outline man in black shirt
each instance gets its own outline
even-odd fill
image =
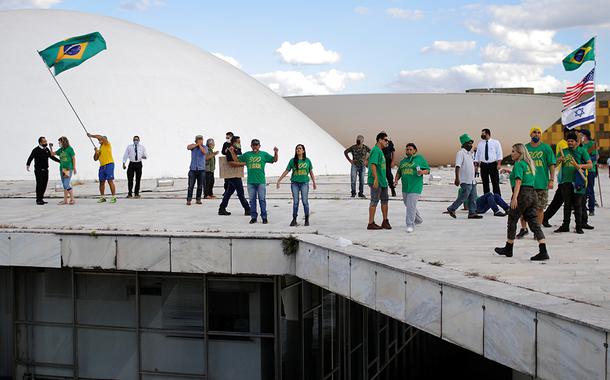
[[[382,149],[382,151],[385,157],[386,165],[386,175],[389,187],[391,188],[391,193],[394,198],[396,194],[394,183],[394,180],[392,172],[394,154],[395,150],[393,142],[389,139],[387,147]]]
[[[221,154],[226,156],[228,162],[228,158],[231,156],[227,149],[231,146],[231,140],[234,136],[233,132],[229,131],[230,132],[226,132],[226,140],[223,144],[221,151]],[[226,193],[226,191],[228,187],[228,179],[224,178],[224,189]]]
[[[46,138],[41,136],[38,140],[39,145],[33,149],[27,160],[26,165],[27,171],[30,171],[30,166],[33,159],[34,161],[34,170],[36,181],[36,205],[43,205],[47,203],[43,198],[48,184],[48,170],[49,166],[48,161],[49,158],[57,162],[61,162],[54,154],[52,150],[52,144],[50,145],[51,149],[49,149]]]
[[[245,197],[244,192],[242,179],[238,176],[233,178],[226,178],[227,187],[220,205],[218,213],[220,215],[231,215],[231,213],[226,210],[230,198],[234,192],[237,192],[238,197],[242,206],[244,209],[244,215],[250,216],[250,207],[248,202]],[[242,154],[239,136],[232,136],[230,142],[230,147],[232,144],[235,150],[235,155],[238,156]],[[229,165],[234,166],[234,161],[230,150],[223,145],[222,153],[224,154]],[[240,164],[237,166],[241,166],[244,164]]]

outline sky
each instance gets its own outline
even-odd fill
[[[185,40],[233,64],[283,96],[359,93],[381,93],[462,92],[470,88],[511,87],[534,87],[536,92],[563,92],[566,86],[580,81],[594,65],[590,61],[572,73],[564,71],[561,62],[566,55],[596,35],[597,56],[596,81],[598,90],[606,90],[610,81],[610,0],[516,0],[512,1],[410,0],[308,0],[304,1],[278,0],[226,0],[222,1],[174,0],[0,0],[0,9],[48,8],[81,11],[114,17],[150,27]]]

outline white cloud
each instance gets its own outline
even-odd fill
[[[301,64],[315,65],[316,64],[330,64],[338,62],[340,59],[340,55],[337,51],[328,50],[319,42],[312,43],[307,41],[303,41],[293,44],[285,40],[276,51],[284,63],[288,63],[296,65]]]
[[[362,72],[344,72],[333,69],[330,70],[307,75],[299,71],[278,71],[253,75],[253,77],[266,85],[281,96],[302,95],[323,95],[335,93],[344,90],[349,82],[364,80],[365,76]]]
[[[550,75],[545,75],[543,67],[539,65],[534,65],[499,63],[482,63],[484,64],[460,65],[444,69],[434,68],[415,70],[404,70],[399,73],[399,78],[390,86],[396,90],[411,92],[462,92],[467,89],[472,88],[513,87],[534,87],[537,92],[552,92],[564,90],[565,83]]]
[[[610,88],[610,86],[607,84],[596,84],[595,88],[597,92],[598,91],[608,91]]]
[[[7,9],[31,9],[35,8],[42,9],[47,9],[59,3],[63,0],[0,0],[0,10]]]
[[[164,0],[126,0],[120,3],[120,8],[129,11],[137,11],[141,12],[150,9],[151,7],[155,7],[160,6],[164,4]]]
[[[354,12],[361,15],[365,15],[369,13],[369,8],[363,6],[359,6],[355,8],[354,7]]]
[[[424,13],[420,10],[415,10],[399,8],[390,8],[386,10],[387,15],[392,18],[408,20],[412,21],[421,19],[424,17]]]
[[[240,69],[242,68],[241,64],[234,58],[230,56],[227,56],[221,53],[217,52],[213,52],[212,54],[218,58],[225,61],[230,64]]]
[[[431,46],[427,46],[421,49],[422,53],[434,52],[453,53],[461,54],[476,48],[476,41],[434,41]]]

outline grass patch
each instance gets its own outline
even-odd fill
[[[283,253],[286,255],[294,255],[298,251],[299,245],[299,240],[293,236],[291,235],[287,237],[282,239],[282,245]]]

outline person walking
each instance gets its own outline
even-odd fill
[[[216,156],[220,152],[214,151],[215,143],[213,139],[209,138],[206,142],[207,151],[205,165],[205,178],[204,199],[213,199],[217,198],[213,194],[213,189],[215,181],[214,175],[215,171],[216,163]]]
[[[73,189],[71,185],[71,181],[72,175],[77,173],[75,153],[68,140],[64,135],[57,140],[60,147],[55,153],[59,158],[60,162],[60,177],[62,182],[64,199],[58,203],[61,205],[71,205],[75,204]]]
[[[389,140],[385,132],[380,132],[376,137],[376,144],[371,151],[368,163],[368,183],[370,190],[371,197],[369,209],[369,217],[367,230],[392,229],[388,217],[388,203],[389,199],[388,192],[388,185],[386,173],[386,162],[382,149],[387,147]],[[381,226],[377,225],[374,220],[377,206],[380,201],[383,220]]]
[[[475,174],[474,158],[471,151],[473,146],[473,140],[468,134],[464,134],[459,137],[461,148],[456,154],[455,169],[455,175],[454,184],[460,188],[457,199],[448,207],[445,213],[449,214],[452,218],[456,218],[455,212],[463,203],[468,205],[468,219],[481,219],[483,216],[476,214],[476,202],[477,196]]]
[[[282,179],[291,171],[291,189],[293,200],[293,209],[292,220],[289,226],[298,226],[297,222],[299,203],[299,194],[303,205],[305,220],[304,226],[309,226],[309,219],[310,213],[308,197],[309,189],[309,177],[311,177],[314,191],[317,188],[312,163],[306,156],[306,151],[303,144],[298,144],[295,148],[295,157],[289,161],[286,169],[278,179],[276,186],[279,190]]]
[[[534,188],[537,196],[537,221],[542,226],[544,218],[544,211],[548,203],[548,191],[553,188],[554,184],[555,173],[556,157],[549,145],[541,142],[542,131],[540,127],[536,126],[531,128],[530,133],[530,137],[531,141],[525,146],[536,167],[535,174]],[[529,233],[526,224],[526,219],[522,215],[521,222],[521,228],[516,237],[518,239],[522,238]]]
[[[227,158],[227,162],[229,162],[228,157],[230,157],[230,152],[229,154],[228,149],[232,144],[232,139],[234,135],[234,133],[230,131],[227,131],[225,135],[225,141],[221,149],[221,154],[225,156]],[[226,192],[228,188],[229,179],[225,177],[223,186],[224,188],[225,193]]]
[[[395,189],[394,178],[392,171],[392,169],[394,166],[394,155],[395,149],[392,140],[388,136],[388,146],[382,149],[386,162],[386,175],[389,186],[391,191],[391,195],[396,198],[396,193]]]
[[[226,210],[229,200],[233,193],[237,193],[238,198],[244,210],[244,215],[250,216],[250,206],[244,195],[243,183],[241,177],[233,177],[229,178],[226,178],[227,188],[223,195],[223,197],[219,207],[218,215],[228,216],[232,214]],[[227,164],[234,167],[240,166],[244,166],[244,164],[238,161],[234,161],[231,153],[229,149],[224,149],[223,145],[224,155],[226,156]],[[240,137],[238,136],[231,136],[231,143],[236,155],[238,156],[242,154],[241,148]]]
[[[417,208],[417,204],[420,196],[423,190],[423,175],[430,173],[430,168],[425,158],[417,153],[417,146],[413,143],[406,144],[406,157],[401,160],[394,184],[395,188],[400,179],[402,182],[402,195],[406,210],[406,230],[409,234],[414,231],[415,225],[423,223],[423,220]]]
[[[561,194],[561,190],[558,186],[550,203],[544,212],[543,217],[543,221],[542,225],[546,228],[551,228],[552,226],[549,221],[557,212],[563,204],[563,198]],[[555,157],[559,156],[561,151],[562,151],[568,147],[566,139],[567,134],[571,131],[564,126],[563,133],[564,138],[557,143],[555,147]],[[556,162],[557,183],[561,182],[560,181],[561,167],[561,162]]]
[[[584,233],[583,229],[594,229],[588,223],[588,217],[584,207],[584,198],[586,191],[586,182],[583,176],[586,177],[586,171],[592,167],[592,162],[590,156],[584,148],[578,145],[578,138],[575,132],[570,132],[566,137],[568,148],[564,149],[557,158],[557,162],[562,162],[559,185],[563,199],[563,224],[554,231],[558,233],[565,232],[570,232],[569,228],[572,210],[574,213],[576,228],[576,233],[580,234]]]
[[[198,134],[195,138],[195,142],[187,145],[187,150],[191,151],[191,159],[188,176],[188,181],[187,198],[186,205],[190,206],[192,202],[193,194],[195,183],[197,184],[196,197],[196,204],[202,204],[201,198],[203,189],[205,185],[205,167],[206,155],[208,151],[203,142],[203,136]]]
[[[515,163],[509,177],[513,193],[511,200],[507,224],[507,239],[504,247],[496,247],[495,252],[500,255],[511,257],[513,256],[513,249],[516,233],[517,224],[521,216],[525,217],[539,245],[539,253],[529,259],[533,261],[541,261],[548,260],[549,258],[545,241],[545,237],[537,218],[537,202],[538,198],[534,188],[536,167],[525,146],[519,143],[512,146],[511,158]]]
[[[97,203],[102,203],[106,202],[105,193],[105,183],[107,182],[111,191],[110,203],[112,204],[116,203],[116,191],[114,181],[114,161],[112,153],[112,146],[106,136],[87,133],[88,137],[97,139],[100,145],[99,149],[95,147],[94,160],[99,161],[100,167],[98,173],[100,197]]]
[[[590,216],[594,216],[595,212],[596,199],[595,194],[595,180],[597,176],[597,171],[598,151],[596,142],[591,139],[591,130],[581,130],[582,138],[582,147],[586,150],[590,157],[592,162],[592,167],[588,170],[587,181],[586,198],[584,202]]]
[[[364,177],[365,169],[368,163],[367,159],[368,155],[372,150],[364,144],[364,138],[362,135],[358,135],[356,139],[356,143],[345,150],[344,155],[345,157],[351,165],[351,174],[350,178],[351,182],[351,196],[353,199],[356,195],[356,183],[359,179],[358,193],[358,197],[365,198],[364,192]],[[351,154],[351,159],[349,156]]]
[[[278,147],[273,147],[274,153],[273,157],[269,153],[260,150],[260,141],[254,138],[251,142],[251,151],[238,156],[236,156],[234,147],[230,147],[229,150],[233,156],[233,160],[241,162],[247,167],[247,178],[249,199],[250,203],[251,217],[250,224],[257,223],[258,214],[257,209],[257,198],[260,206],[263,225],[268,223],[268,218],[266,204],[266,189],[265,166],[268,163],[272,164],[278,161]]]
[[[140,185],[142,174],[142,160],[147,158],[146,148],[140,144],[140,137],[136,135],[133,138],[133,144],[128,145],[124,153],[122,162],[123,170],[127,169],[128,189],[128,193],[127,198],[131,198],[135,196],[135,198],[140,198]],[[129,166],[125,165],[129,159]],[[135,176],[135,190],[134,187],[134,174]]]
[[[483,186],[483,192],[484,194],[490,191],[490,187],[489,183],[491,179],[493,193],[501,195],[499,183],[499,171],[501,167],[501,163],[503,158],[502,149],[499,141],[491,138],[491,130],[486,128],[481,130],[481,140],[477,146],[476,152],[474,160],[476,164],[480,169],[480,173]]]
[[[29,173],[32,161],[34,161],[34,171],[36,182],[36,205],[44,205],[48,203],[44,199],[44,195],[46,191],[48,183],[48,170],[49,166],[48,161],[50,159],[56,162],[60,162],[59,158],[55,156],[52,150],[52,144],[48,144],[45,136],[38,137],[38,145],[31,152],[26,162],[26,169]]]

